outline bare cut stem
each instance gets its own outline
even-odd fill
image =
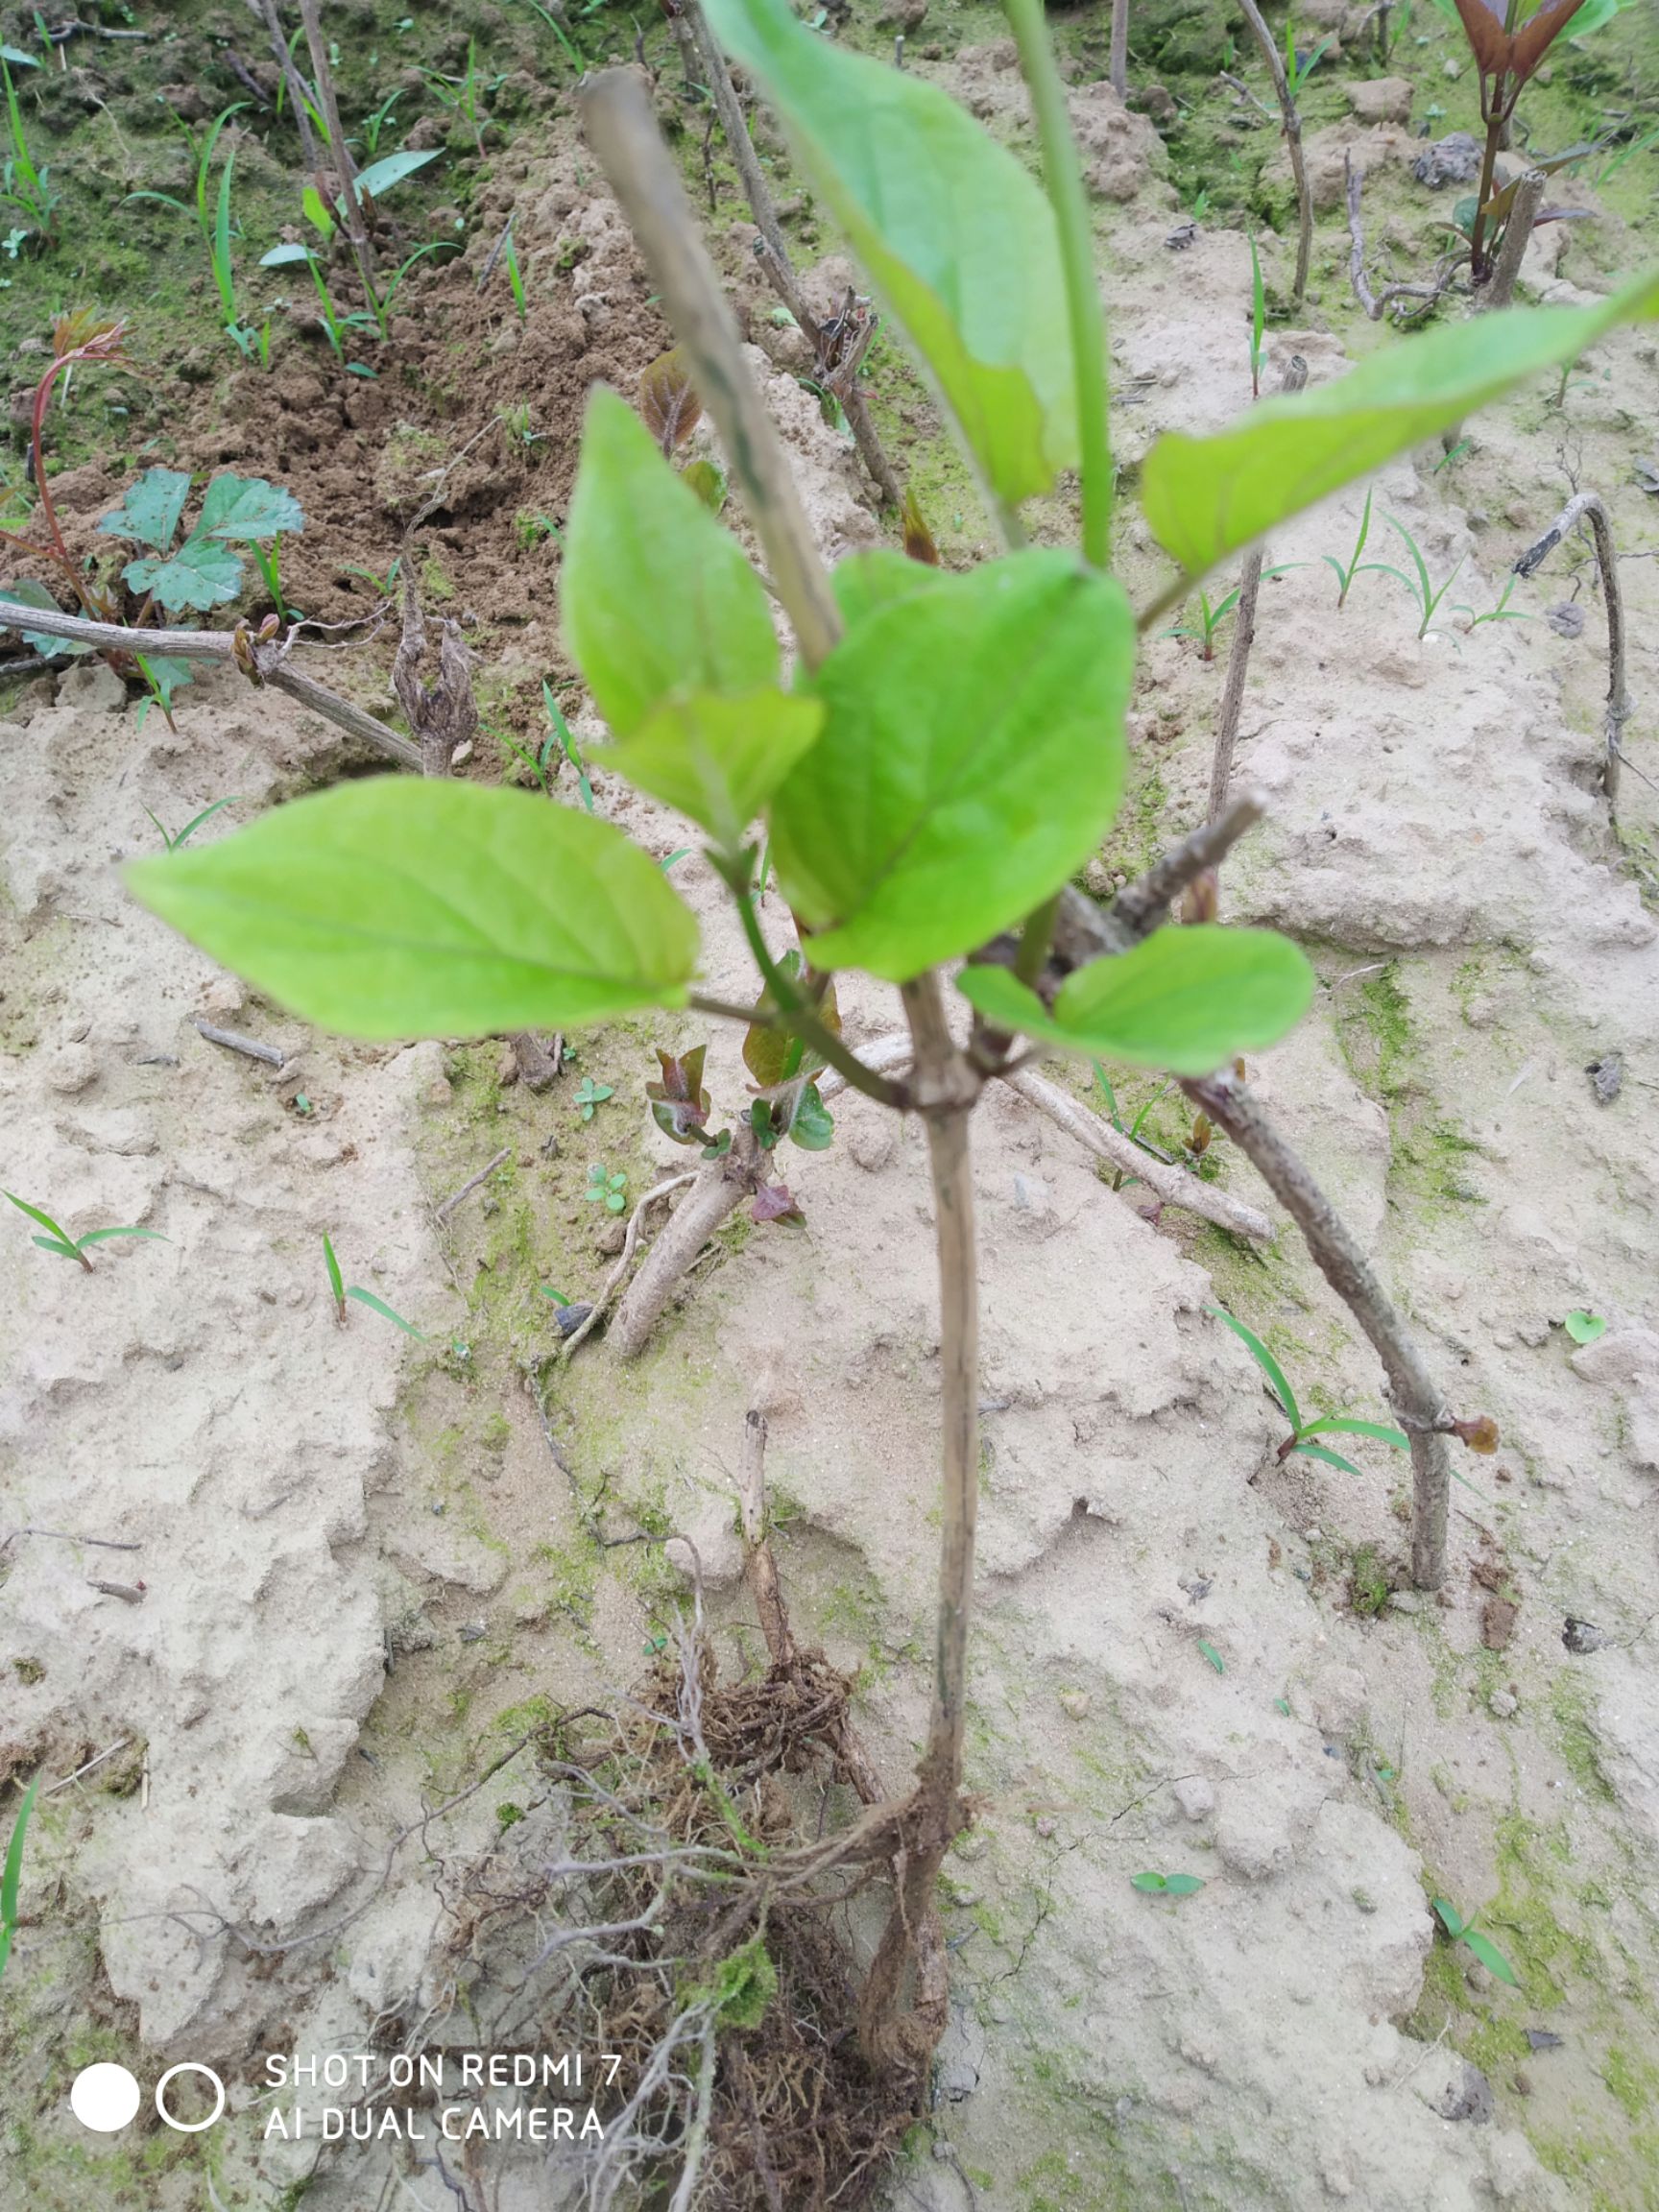
[[[1603,788],[1611,808],[1617,803],[1622,757],[1622,732],[1631,712],[1625,671],[1625,626],[1616,547],[1606,505],[1594,491],[1576,493],[1544,536],[1513,565],[1516,576],[1530,577],[1573,528],[1585,521],[1589,524],[1597,558],[1607,622],[1609,679],[1604,723]]]
[[[760,1151],[748,1121],[739,1122],[731,1150],[723,1159],[708,1163],[695,1171],[686,1194],[656,1239],[620,1303],[607,1338],[613,1354],[625,1362],[641,1353],[676,1288],[708,1239],[771,1175],[770,1156]],[[598,1311],[621,1276],[617,1274],[595,1305]],[[566,1349],[573,1348],[578,1338],[572,1335]]]
[[[1304,304],[1310,270],[1312,233],[1312,208],[1304,157],[1300,118],[1282,60],[1272,35],[1254,0],[1238,1],[1268,68],[1277,95],[1297,198],[1299,226],[1299,239],[1292,298],[1298,309]]]
[[[1438,1589],[1446,1580],[1446,1546],[1451,1466],[1445,1425],[1449,1412],[1405,1326],[1366,1258],[1304,1164],[1272,1125],[1247,1089],[1228,1074],[1182,1084],[1187,1094],[1245,1153],[1300,1228],[1316,1264],[1369,1338],[1384,1368],[1392,1405],[1408,1435],[1413,1467],[1412,1566],[1414,1583],[1421,1589]]]
[[[1110,909],[1110,917],[1137,939],[1164,923],[1176,899],[1200,876],[1216,867],[1227,853],[1266,814],[1267,801],[1263,791],[1248,787],[1233,796],[1224,806],[1164,856],[1141,878],[1118,892]],[[1068,913],[1077,904],[1098,914],[1081,893],[1073,892],[1061,903]]]
[[[1548,180],[1545,171],[1531,169],[1518,180],[1490,279],[1479,302],[1485,309],[1507,306],[1512,301],[1525,253],[1541,208]]]
[[[604,70],[587,82],[579,96],[584,129],[661,293],[669,320],[691,363],[695,386],[716,425],[766,556],[768,570],[791,623],[803,661],[810,671],[820,665],[841,635],[841,619],[781,443],[742,360],[741,339],[673,159],[661,137],[644,83],[636,70]]]
[[[300,0],[300,8],[317,90],[329,132],[329,149],[334,174],[338,178],[345,226],[369,306],[378,314],[379,301],[375,282],[373,250],[357,191],[355,167],[347,144],[326,46],[321,27],[318,0]]]
[[[1046,27],[1043,0],[1004,0],[1033,106],[1043,156],[1044,181],[1055,216],[1067,299],[1080,443],[1081,540],[1084,560],[1099,570],[1110,566],[1113,483],[1108,426],[1108,384],[1104,315],[1094,265],[1093,231],[1083,177],[1068,111],[1065,91]]]
[[[265,24],[276,66],[287,88],[290,105],[300,135],[304,162],[310,171],[324,205],[328,204],[327,180],[316,135],[311,124],[308,101],[309,90],[300,74],[281,25],[275,0],[247,0],[252,11]]]
[[[1127,98],[1127,74],[1129,0],[1113,0],[1111,23],[1109,80],[1113,89],[1121,100]]]
[[[747,1575],[772,1666],[788,1667],[797,1655],[771,1542],[766,1514],[764,1467],[768,1430],[765,1415],[754,1406],[747,1412],[738,1479],[739,1511]]]

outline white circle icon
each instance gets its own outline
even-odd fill
[[[223,2081],[213,2070],[200,2063],[186,2061],[174,2065],[165,2072],[156,2084],[154,2097],[156,2110],[162,2121],[177,2131],[201,2132],[213,2126],[219,2119],[225,2107],[226,2092]],[[214,2106],[205,2119],[191,2123],[178,2119],[169,2111],[163,2100],[163,2092],[176,2078],[186,2074],[199,2075],[211,2084],[215,2095]]]
[[[76,2117],[88,2130],[111,2134],[127,2127],[137,2113],[141,2095],[138,2081],[129,2070],[120,2064],[104,2062],[82,2069],[72,2084],[69,2103]]]

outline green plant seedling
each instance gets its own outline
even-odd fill
[[[1363,563],[1363,570],[1390,574],[1404,584],[1421,608],[1421,620],[1417,635],[1420,639],[1426,636],[1435,613],[1463,565],[1462,556],[1437,589],[1433,587],[1426,562],[1413,537],[1395,517],[1387,517],[1385,520],[1401,539],[1412,563],[1412,573],[1408,575],[1399,567],[1387,563]]]
[[[86,1273],[94,1272],[85,1249],[91,1245],[117,1238],[134,1238],[169,1241],[162,1233],[132,1226],[109,1227],[92,1231],[75,1239],[47,1213],[9,1191],[0,1192],[17,1209],[43,1227],[50,1234],[32,1238],[32,1241],[41,1249],[78,1262]]]
[[[472,133],[479,156],[484,153],[482,103],[504,80],[505,72],[486,77],[478,70],[475,38],[469,38],[465,72],[459,79],[452,79],[435,71],[421,71],[423,81],[439,102],[464,119]]]
[[[224,807],[242,802],[238,795],[228,795],[213,802],[194,817],[177,834],[171,834],[153,811],[147,807],[143,809],[162,839],[164,848],[168,853],[180,851],[200,828]]]
[[[1497,603],[1489,610],[1477,613],[1473,608],[1459,602],[1453,611],[1469,614],[1471,631],[1485,624],[1503,621],[1527,621],[1533,618],[1525,611],[1509,609],[1508,601],[1517,579],[1512,573],[1506,578],[1503,591]]]
[[[1465,1921],[1448,1901],[1436,1895],[1431,1901],[1433,1910],[1451,1941],[1464,1945],[1486,1969],[1510,1987],[1521,1989],[1521,1983],[1513,1967],[1503,1952],[1481,1932],[1475,1927],[1476,1914]]]
[[[1293,16],[1286,13],[1285,65],[1287,84],[1293,98],[1297,95],[1334,41],[1334,34],[1326,37],[1304,58],[1298,52],[1295,42]]]
[[[553,35],[565,57],[580,75],[587,66],[581,54],[564,26],[549,9],[540,4],[540,0],[527,0],[534,13]]]
[[[582,1121],[588,1123],[593,1120],[599,1105],[614,1096],[614,1087],[597,1083],[592,1078],[584,1076],[574,1094],[574,1101],[579,1109]]]
[[[1342,612],[1356,576],[1360,570],[1360,557],[1367,541],[1371,522],[1373,493],[1368,488],[1357,538],[1346,567],[1334,556],[1327,554],[1321,557],[1336,576],[1339,584],[1338,612]]]
[[[1214,1644],[1200,1638],[1196,1647],[1199,1652],[1218,1674],[1225,1674],[1225,1663]]]
[[[1592,1344],[1607,1332],[1608,1324],[1605,1318],[1591,1311],[1579,1310],[1569,1312],[1565,1317],[1563,1325],[1573,1343],[1581,1346]]]
[[[251,545],[250,550],[279,621],[286,622],[300,618],[284,598],[280,579],[280,541],[273,541],[268,547],[255,542]]]
[[[337,1327],[346,1324],[348,1301],[356,1302],[394,1323],[402,1332],[421,1341],[429,1341],[428,1334],[412,1324],[374,1293],[359,1286],[347,1286],[329,1237],[325,1233],[323,1238],[324,1254]]]
[[[1254,233],[1248,233],[1248,241],[1252,273],[1252,311],[1250,362],[1252,392],[1253,398],[1260,398],[1260,378],[1264,360],[1265,293],[1259,252]]]
[[[209,480],[196,519],[180,540],[180,523],[193,482],[188,472],[154,466],[128,491],[121,506],[99,521],[98,531],[132,541],[143,550],[121,570],[128,587],[170,613],[208,608],[236,599],[244,585],[243,562],[231,547],[237,543],[253,544],[303,529],[303,516],[295,496],[262,479],[245,479],[228,471]]]
[[[1131,1879],[1131,1886],[1142,1892],[1178,1898],[1197,1893],[1206,1886],[1204,1879],[1190,1874],[1178,1874],[1166,1876],[1160,1872],[1148,1870],[1134,1875]]]
[[[377,108],[364,118],[362,126],[362,139],[364,148],[373,162],[377,155],[380,139],[392,123],[394,107],[402,94],[400,88],[387,96]]]
[[[235,149],[228,154],[215,202],[209,205],[209,182],[212,159],[221,133],[230,119],[249,106],[245,101],[228,106],[213,120],[198,149],[186,129],[185,135],[196,152],[195,215],[228,329],[237,326],[231,250],[231,189]],[[149,189],[129,194],[123,204],[149,199],[186,214],[191,210],[174,195]]]
[[[608,1172],[601,1163],[593,1163],[589,1168],[588,1184],[582,1194],[586,1201],[602,1203],[610,1214],[619,1214],[626,1211],[628,1179],[627,1171],[619,1170]]]
[[[21,109],[8,59],[0,56],[0,80],[4,84],[11,151],[0,169],[0,204],[12,204],[27,215],[43,237],[51,237],[55,213],[61,197],[51,184],[49,166],[36,166],[29,150]],[[24,59],[10,47],[7,53],[16,60]]]
[[[517,314],[521,324],[527,320],[527,302],[522,276],[516,251],[511,223],[504,235],[501,259],[508,277]]]
[[[287,242],[275,247],[261,256],[260,266],[275,268],[302,264],[309,274],[318,301],[322,325],[337,360],[348,369],[362,366],[347,362],[346,337],[349,331],[379,331],[378,316],[360,309],[343,313],[336,304],[316,253],[301,242]]]
[[[1398,1429],[1347,1416],[1321,1416],[1306,1421],[1281,1366],[1261,1337],[1220,1307],[1209,1306],[1204,1310],[1222,1322],[1238,1335],[1256,1361],[1291,1428],[1291,1434],[1279,1448],[1278,1456],[1281,1462],[1295,1453],[1314,1457],[1346,1473],[1358,1476],[1362,1470],[1314,1439],[1329,1433],[1364,1436],[1400,1450],[1408,1450],[1408,1438]]]
[[[1596,179],[1598,188],[1604,186],[1628,161],[1647,153],[1659,146],[1659,126],[1620,148],[1604,162]]]
[[[575,772],[584,808],[589,816],[595,811],[595,800],[587,767],[573,732],[547,681],[543,679],[541,685],[542,703],[551,730],[566,761]]]
[[[14,1933],[19,1922],[21,1871],[27,1831],[36,1801],[39,1779],[37,1773],[28,1787],[13,1824],[3,1867],[0,1871],[0,1978],[4,1977],[10,1960]]]
[[[376,160],[358,172],[355,181],[358,197],[373,204],[438,158],[440,150],[416,151],[406,148]],[[337,197],[331,213],[337,219],[343,214],[343,201]]]
[[[1201,641],[1201,660],[1212,662],[1214,658],[1216,634],[1221,624],[1237,611],[1242,586],[1237,586],[1213,605],[1204,589],[1198,591],[1199,616],[1197,625],[1180,624],[1161,633],[1164,637],[1195,638]],[[1263,582],[1309,565],[1304,563],[1288,563],[1262,569]]]

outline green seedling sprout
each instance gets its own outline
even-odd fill
[[[1236,612],[1240,596],[1242,586],[1238,586],[1213,604],[1206,589],[1198,591],[1199,614],[1197,626],[1178,624],[1161,633],[1163,637],[1194,638],[1201,641],[1201,659],[1207,662],[1214,660],[1216,634],[1222,622]],[[1304,563],[1288,563],[1262,569],[1262,582],[1309,565]]]
[[[308,272],[318,299],[321,322],[331,349],[341,365],[349,369],[362,367],[347,361],[345,338],[349,331],[380,329],[376,316],[362,309],[342,313],[336,305],[317,255],[303,242],[282,243],[261,256],[260,266],[275,268],[302,264]]]
[[[1510,1987],[1520,1990],[1520,1980],[1508,1960],[1485,1935],[1474,1926],[1478,1913],[1465,1921],[1446,1898],[1435,1896],[1431,1901],[1433,1911],[1453,1943],[1461,1943],[1486,1969]]]
[[[588,1184],[582,1194],[587,1202],[602,1203],[611,1214],[620,1214],[626,1211],[628,1176],[625,1170],[608,1171],[601,1163],[594,1163],[589,1167]]]
[[[421,77],[436,98],[465,120],[473,135],[477,152],[482,157],[484,120],[480,114],[481,101],[504,81],[504,72],[486,79],[478,71],[475,39],[469,37],[466,68],[462,78],[452,79],[435,71],[421,70]]]
[[[17,1209],[48,1232],[47,1236],[35,1236],[31,1240],[39,1248],[75,1262],[88,1274],[94,1271],[85,1250],[91,1245],[117,1238],[135,1238],[153,1240],[170,1240],[161,1233],[139,1227],[126,1226],[108,1227],[92,1231],[78,1238],[72,1238],[67,1231],[47,1213],[9,1191],[0,1192]]]
[[[598,1083],[590,1077],[584,1076],[574,1094],[574,1101],[580,1111],[581,1119],[585,1124],[592,1121],[600,1105],[614,1095],[614,1087]]]
[[[1254,234],[1250,232],[1248,239],[1252,272],[1252,319],[1250,359],[1252,397],[1260,397],[1260,377],[1264,359],[1265,293],[1260,257]]]
[[[1502,594],[1493,608],[1479,613],[1470,606],[1458,602],[1453,611],[1469,614],[1471,631],[1485,624],[1505,621],[1527,621],[1533,618],[1525,611],[1509,609],[1508,601],[1517,579],[1513,574],[1506,578]]]
[[[140,626],[153,604],[175,615],[185,611],[203,612],[236,599],[245,585],[243,562],[237,546],[258,547],[303,527],[303,514],[293,494],[263,480],[222,471],[207,482],[196,518],[185,529],[182,517],[193,488],[189,472],[153,466],[128,490],[120,506],[98,521],[99,534],[125,539],[137,549],[120,572],[129,589],[146,598]]]
[[[1584,1346],[1595,1342],[1607,1332],[1608,1324],[1605,1318],[1589,1310],[1575,1310],[1565,1316],[1563,1325],[1568,1335],[1575,1345]]]
[[[12,1827],[3,1869],[0,1873],[0,1978],[4,1977],[10,1960],[14,1933],[19,1923],[21,1870],[27,1831],[36,1801],[40,1777],[36,1773],[27,1789]]]
[[[1334,556],[1327,554],[1321,557],[1336,576],[1340,587],[1336,611],[1342,612],[1356,576],[1360,572],[1360,557],[1367,541],[1371,522],[1373,493],[1368,488],[1357,538],[1346,568]]]
[[[1143,1893],[1160,1895],[1177,1899],[1197,1893],[1206,1886],[1204,1878],[1190,1874],[1167,1875],[1147,1869],[1131,1877],[1131,1887]]]
[[[177,834],[170,834],[156,815],[148,806],[143,809],[162,839],[165,850],[170,853],[181,850],[195,832],[222,808],[242,802],[238,795],[228,795],[213,802],[191,820]]]
[[[274,540],[268,547],[255,543],[249,547],[279,620],[285,622],[300,618],[284,598],[280,578],[280,541]]]
[[[389,95],[376,109],[365,117],[362,128],[364,147],[373,161],[378,152],[380,138],[391,123],[396,103],[401,96],[401,87]]]
[[[12,205],[28,216],[44,238],[52,234],[54,213],[61,198],[50,183],[50,168],[37,166],[30,154],[20,106],[8,59],[0,56],[0,78],[4,84],[12,151],[0,170],[0,203]],[[12,50],[7,49],[12,60],[24,60]]]
[[[1385,520],[1401,539],[1412,563],[1412,573],[1408,575],[1396,565],[1386,563],[1365,563],[1362,569],[1390,574],[1404,584],[1421,609],[1421,619],[1417,635],[1420,639],[1426,636],[1435,613],[1463,565],[1462,556],[1438,589],[1433,588],[1428,566],[1413,537],[1395,517],[1387,517]]]
[[[429,1341],[428,1334],[419,1329],[374,1293],[359,1286],[347,1286],[329,1237],[325,1233],[323,1239],[325,1260],[337,1326],[345,1326],[348,1301],[356,1302],[394,1323],[402,1332],[421,1341]]]
[[[543,705],[549,723],[565,759],[575,772],[585,810],[590,815],[595,811],[595,800],[586,764],[573,733],[547,681],[543,679],[541,685]]]
[[[1312,49],[1304,62],[1299,57],[1295,42],[1293,14],[1287,13],[1286,29],[1285,62],[1286,79],[1292,98],[1297,95],[1334,41],[1334,35],[1328,36]]]
[[[553,35],[565,57],[580,75],[587,66],[579,50],[564,26],[549,9],[540,4],[540,0],[527,0],[532,12]]]
[[[1258,1364],[1291,1429],[1291,1434],[1279,1446],[1278,1458],[1282,1462],[1294,1453],[1310,1456],[1351,1475],[1360,1476],[1362,1470],[1315,1439],[1329,1433],[1364,1436],[1402,1451],[1409,1449],[1407,1436],[1396,1428],[1342,1415],[1324,1415],[1305,1421],[1295,1396],[1277,1359],[1259,1336],[1223,1309],[1210,1305],[1204,1310],[1222,1322],[1238,1335]]]
[[[527,304],[524,285],[516,251],[511,225],[510,223],[505,233],[502,251],[502,262],[507,275],[520,323],[527,321]]]
[[[216,201],[209,206],[209,182],[212,159],[221,133],[231,117],[244,110],[250,103],[243,101],[228,107],[213,120],[199,149],[186,129],[185,135],[196,152],[195,218],[204,246],[228,331],[238,329],[231,252],[231,187],[235,150],[230,148],[222,172]],[[122,204],[148,199],[188,215],[192,210],[174,195],[153,190],[143,190],[128,194]]]

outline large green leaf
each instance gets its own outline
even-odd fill
[[[122,572],[125,581],[134,592],[153,592],[160,607],[170,612],[185,609],[204,611],[217,604],[234,600],[242,587],[243,571],[241,560],[223,544],[212,539],[192,537],[171,558],[141,558],[127,565]]]
[[[303,530],[303,515],[295,494],[259,478],[246,479],[229,472],[214,477],[207,488],[191,536],[230,541],[259,541]]]
[[[132,864],[127,878],[139,900],[209,953],[310,1022],[370,1038],[473,1035],[526,1026],[578,1026],[648,1005],[682,1006],[698,950],[695,922],[652,861],[610,825],[512,790],[386,777],[345,786],[279,807],[250,828],[211,846]]]
[[[1262,1049],[1284,1036],[1308,1009],[1315,983],[1312,969],[1298,947],[1273,930],[1195,926],[1163,929],[1126,952],[1094,960],[1066,978],[1049,1016],[1039,998],[1004,968],[969,968],[958,978],[961,991],[987,1020],[1089,1057],[1119,1060],[1186,1076],[1206,1075],[1240,1052]]]
[[[1172,432],[1154,445],[1143,464],[1142,494],[1144,513],[1161,543],[1191,577],[1201,575],[1284,519],[1411,447],[1543,370],[1571,360],[1613,325],[1659,317],[1659,274],[1648,274],[1594,307],[1519,309],[1485,315],[1387,347],[1341,378],[1299,395],[1263,401],[1229,430],[1203,439]]]
[[[1123,774],[1123,721],[1133,671],[1133,618],[1119,587],[1059,551],[1028,550],[961,575],[937,575],[927,590],[871,612],[824,662],[811,686],[829,709],[824,733],[779,790],[771,813],[772,849],[781,885],[813,936],[806,950],[816,968],[858,965],[901,982],[1010,926],[1059,888],[1095,849],[1118,806]]]
[[[993,493],[1010,504],[1045,491],[1077,457],[1076,397],[1056,228],[1049,204],[1028,171],[935,85],[827,41],[797,21],[784,0],[708,0],[707,12],[723,45],[757,82],[784,123],[805,175],[856,252],[889,309],[925,360]]]
[[[565,637],[599,708],[617,738],[630,738],[663,703],[703,693],[739,695],[776,686],[781,656],[764,589],[734,540],[671,469],[642,423],[615,394],[599,387],[589,401],[570,512],[561,588]]]
[[[128,490],[121,507],[99,520],[99,532],[127,537],[158,552],[165,552],[175,536],[191,482],[190,473],[153,466]]]
[[[24,579],[0,591],[0,601],[60,613],[57,601],[44,585],[30,579]],[[46,658],[85,655],[93,650],[92,646],[24,629],[21,633],[24,642],[35,652]]]
[[[825,716],[821,702],[770,689],[733,698],[704,692],[664,703],[624,742],[596,750],[590,757],[699,823],[727,853],[738,850],[746,827],[755,820],[779,784],[818,735]]]

